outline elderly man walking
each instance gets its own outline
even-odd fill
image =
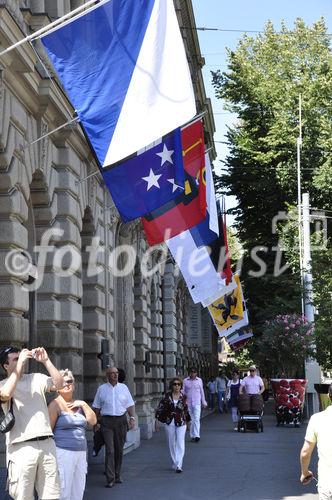
[[[25,349],[21,350],[15,347],[10,346],[3,348],[0,352],[0,363],[6,372],[7,378],[0,382],[0,399],[5,412],[8,408],[9,402],[13,402],[13,410],[15,417],[15,424],[6,437],[9,495],[16,500],[34,500],[34,487],[40,499],[56,500],[60,498],[60,486],[58,476],[56,458],[56,451],[46,402],[45,393],[63,388],[63,377],[51,362],[44,348],[40,347],[31,350]],[[39,373],[25,374],[24,371],[27,361],[32,358],[43,364],[50,376]]]
[[[319,459],[318,466],[318,491],[320,500],[332,500],[332,405],[327,407],[324,411],[315,414],[310,418],[307,429],[303,446],[300,454],[301,474],[300,481],[304,484],[308,484],[313,477],[313,473],[309,469],[312,453],[317,443],[318,455]],[[329,397],[332,404],[332,383],[329,388]]]
[[[190,433],[191,441],[196,442],[200,441],[200,428],[201,406],[205,408],[207,407],[207,404],[204,393],[202,379],[197,376],[197,371],[193,366],[189,371],[189,377],[185,378],[183,384],[183,392],[187,397],[187,402],[190,415],[191,419],[190,429]]]
[[[134,402],[128,388],[125,384],[118,382],[118,369],[115,367],[109,367],[106,372],[108,382],[99,387],[92,405],[96,413],[98,421],[100,424],[106,447],[106,467],[105,469],[107,481],[105,487],[110,488],[114,486],[114,483],[122,483],[121,472],[124,445],[128,428],[134,428],[135,424],[135,411]],[[126,413],[129,415],[129,425],[128,423]]]

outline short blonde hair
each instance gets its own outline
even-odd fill
[[[72,371],[67,368],[65,369],[59,370],[60,374],[64,377],[67,377],[71,379],[75,382],[75,378],[72,372]]]

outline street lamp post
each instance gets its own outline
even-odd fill
[[[299,250],[300,275],[301,287],[301,304],[302,314],[304,314],[308,321],[314,323],[314,312],[312,286],[311,257],[309,194],[304,192],[302,201],[301,182],[301,158],[302,136],[302,97],[300,93],[299,98],[299,135],[297,139],[297,178],[298,210],[298,228]],[[320,383],[321,375],[320,367],[315,359],[311,358],[305,361],[305,374],[307,381],[307,411],[309,415],[319,411],[319,405],[318,396],[314,387],[314,383]]]
[[[302,267],[303,275],[303,289],[304,311],[306,318],[309,322],[314,323],[314,315],[313,294],[312,281],[311,258],[310,225],[310,214],[309,193],[303,193],[302,199],[303,219],[303,263]],[[310,358],[305,361],[305,369],[306,379],[308,380],[307,387],[307,404],[309,416],[310,415],[319,411],[319,402],[318,395],[315,390],[314,384],[319,384],[321,381],[321,370],[319,365],[314,358]]]

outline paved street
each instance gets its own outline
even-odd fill
[[[105,499],[120,500],[169,500],[175,498],[179,500],[221,500],[225,499],[236,500],[318,500],[314,483],[305,488],[299,484],[299,469],[298,458],[306,426],[299,429],[276,427],[274,417],[266,414],[264,420],[265,428],[263,434],[251,432],[245,434],[234,432],[229,415],[221,415],[214,414],[202,419],[202,437],[200,443],[187,442],[183,474],[176,474],[171,471],[165,437],[163,430],[155,435],[151,440],[143,441],[140,448],[124,457],[123,478],[125,483],[116,485],[110,490],[104,488],[105,478],[100,465],[90,468],[85,500],[101,500]]]

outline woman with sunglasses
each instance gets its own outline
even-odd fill
[[[58,391],[58,397],[48,405],[51,427],[53,431],[56,447],[58,468],[60,477],[61,489],[61,493],[60,500],[82,500],[84,493],[87,469],[87,444],[85,435],[86,425],[94,426],[97,421],[95,413],[86,402],[72,399],[75,387],[74,378],[72,372],[68,369],[60,371],[64,381],[64,387]]]
[[[175,472],[180,473],[182,472],[182,466],[185,450],[185,435],[187,427],[187,423],[190,421],[190,417],[187,404],[187,398],[182,392],[182,380],[179,378],[175,378],[171,380],[169,387],[169,391],[164,398],[162,398],[156,411],[156,430],[159,430],[159,422],[166,424],[165,428],[168,440],[169,449],[172,461],[172,467]]]

